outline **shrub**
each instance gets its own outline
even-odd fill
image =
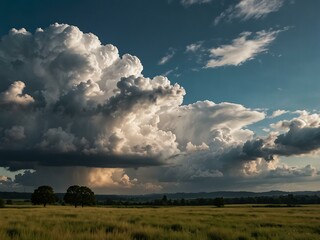
[[[174,231],[182,231],[183,227],[179,224],[172,224],[171,226],[171,230]]]
[[[106,233],[110,233],[114,232],[115,228],[114,226],[110,225],[109,227],[108,225],[105,229],[105,230]]]
[[[136,232],[132,234],[132,239],[135,240],[148,240],[149,238],[149,237],[146,233],[142,232]]]
[[[211,240],[225,240],[230,239],[229,236],[230,238],[230,233],[226,232],[221,229],[217,228],[215,228],[210,230],[209,230],[207,234],[208,239]]]
[[[218,207],[223,207],[224,205],[224,200],[221,196],[221,198],[215,198],[214,201],[214,205]]]
[[[6,232],[7,234],[10,238],[19,237],[20,235],[20,231],[18,229],[14,228],[10,228],[9,230],[8,228]]]

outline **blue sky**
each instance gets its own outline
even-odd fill
[[[213,182],[218,182],[217,177],[223,176],[231,181],[246,180],[236,189],[268,190],[272,189],[295,190],[292,184],[293,179],[303,188],[316,190],[315,181],[319,179],[318,144],[307,150],[294,143],[287,152],[282,149],[289,145],[288,140],[275,147],[280,140],[273,140],[271,148],[268,144],[272,136],[281,140],[280,134],[288,138],[294,133],[301,134],[303,141],[319,141],[307,138],[307,131],[317,131],[319,127],[315,122],[319,115],[320,61],[319,52],[320,32],[319,1],[285,0],[220,0],[149,0],[35,1],[12,0],[0,2],[1,29],[0,36],[6,36],[11,28],[19,29],[24,28],[35,36],[38,28],[46,29],[53,23],[73,25],[83,33],[91,33],[98,37],[102,45],[111,44],[118,48],[120,57],[127,53],[139,58],[143,67],[142,76],[152,78],[161,74],[171,81],[170,90],[175,91],[173,84],[177,83],[185,89],[186,93],[182,98],[177,91],[177,102],[184,101],[173,110],[180,113],[176,116],[169,109],[165,115],[161,111],[174,102],[163,106],[156,110],[151,107],[149,111],[160,117],[156,130],[152,130],[156,137],[168,128],[177,139],[178,149],[173,148],[171,143],[150,155],[143,156],[166,164],[152,168],[153,175],[149,177],[143,163],[121,169],[122,165],[112,164],[98,170],[99,164],[93,164],[94,169],[87,174],[91,180],[94,172],[107,176],[118,176],[118,182],[113,182],[112,189],[108,190],[109,182],[92,185],[102,192],[109,191],[119,193],[128,191],[132,193],[149,191],[194,191],[202,184],[207,191],[219,189],[207,187]],[[4,79],[0,87],[5,105],[9,100],[4,96],[17,88],[26,93],[23,97],[31,102],[38,102],[37,93],[49,90],[47,84],[42,88],[31,79],[32,74],[17,68],[14,73],[6,73],[6,65],[15,61],[28,62],[28,66],[35,67],[35,59],[29,61],[18,46],[24,43],[17,41],[17,45],[6,43],[3,39],[0,48],[0,76]],[[228,153],[250,141],[257,141],[264,138],[263,153],[269,152],[277,158],[275,166],[266,165],[259,160],[264,154],[256,156],[243,166],[244,172],[256,164],[255,176],[247,174],[241,177],[219,162],[225,156],[217,155],[217,149],[223,148]],[[10,135],[14,141],[14,152],[36,149],[44,142],[53,155],[59,152],[48,139],[38,139],[32,147],[21,141],[28,138],[27,133],[33,130],[14,119],[14,125],[6,118],[2,118],[0,127],[3,144],[7,144]],[[178,131],[179,126],[173,126],[170,121],[180,121],[179,117],[193,118],[187,111],[195,111],[202,104],[207,104],[208,114],[203,123],[212,122],[208,127],[213,135],[205,137],[205,133],[195,127],[195,137]],[[41,171],[51,173],[58,170],[43,169],[38,166],[15,168],[6,162],[11,157],[4,157],[0,175],[12,177],[18,173],[12,170],[20,170],[18,180],[9,184],[16,187],[36,185],[30,179],[42,179]],[[79,130],[73,130],[73,121],[59,124],[47,123],[50,127],[42,129],[44,138],[54,133],[61,144],[67,137],[91,138]],[[178,176],[184,170],[176,166],[185,165],[181,157],[172,163],[175,155],[189,155],[192,163],[187,168],[191,175],[187,180],[183,177],[170,180],[158,173],[167,171]],[[126,130],[123,123],[105,135],[109,138],[123,134],[124,141],[130,146],[132,128]],[[71,58],[64,61],[58,70],[69,63],[84,77],[60,80],[86,82],[89,69],[81,65],[74,66]],[[217,125],[215,116],[217,112],[216,107],[230,109],[223,102],[232,103],[230,115],[223,116],[224,124]],[[117,157],[129,156],[135,158],[136,154],[126,153],[128,147],[108,149],[106,158],[113,158],[117,149]],[[127,77],[131,74],[139,78],[140,65],[135,62],[130,73],[120,72],[113,81],[120,81],[120,76]],[[93,72],[90,76],[106,94],[104,101],[109,101],[109,96],[101,83],[105,75],[97,77]],[[109,71],[109,75],[130,67],[134,63],[130,62]],[[159,144],[145,136],[140,145],[155,146]],[[216,140],[221,138],[230,140],[225,146],[216,146]],[[48,73],[53,75],[52,79],[58,79],[61,75],[54,76],[56,70],[51,64]],[[77,53],[75,46],[66,46],[65,52]],[[302,121],[298,133],[290,127]],[[41,125],[50,114],[46,112],[39,119]],[[69,90],[67,85],[60,92],[63,98]],[[233,115],[240,123],[227,123]],[[186,153],[191,149],[202,152],[198,155]],[[82,172],[86,164],[75,164]],[[77,179],[66,179],[65,184],[74,183]],[[199,101],[207,100],[214,103],[198,102],[199,106],[191,105]],[[247,185],[247,176],[256,180]],[[24,58],[12,57],[20,51]],[[198,163],[194,159],[203,157],[203,163]],[[182,120],[181,126],[193,127]],[[11,84],[18,80],[22,82],[10,88]],[[46,104],[49,104],[48,96],[44,95],[38,99],[46,98]],[[269,186],[261,184],[267,177]],[[12,147],[2,147],[3,151],[12,150]],[[121,188],[122,181],[127,181],[126,187]],[[72,36],[72,32],[65,36],[66,41]],[[225,189],[234,190],[231,186],[226,184]],[[226,127],[231,132],[224,136]],[[183,109],[183,105],[189,105],[189,110]],[[170,161],[171,169],[164,167]],[[104,102],[95,96],[94,101]],[[26,169],[32,169],[31,172],[22,173]],[[9,116],[12,111],[1,113]],[[55,25],[55,29],[66,27]],[[116,132],[123,126],[122,133]],[[217,131],[223,137],[217,138]],[[183,182],[178,188],[176,182]],[[186,145],[188,137],[191,145]],[[36,159],[41,155],[33,154]],[[28,121],[32,121],[20,112]],[[144,124],[148,120],[140,120]],[[65,102],[59,103],[66,107]],[[34,133],[31,141],[36,138]],[[142,167],[140,171],[133,170]],[[56,162],[52,167],[57,168]],[[38,172],[38,176],[31,176]]]

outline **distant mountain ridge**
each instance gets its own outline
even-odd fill
[[[96,194],[96,200],[101,201],[108,199],[117,200],[127,200],[132,199],[136,200],[145,201],[151,200],[160,199],[165,195],[166,195],[168,199],[186,199],[209,198],[215,198],[219,197],[228,198],[234,198],[257,197],[273,197],[282,196],[290,194],[297,195],[315,195],[320,196],[320,191],[297,191],[293,192],[283,191],[254,192],[245,191],[219,191],[215,192],[209,192],[187,193],[183,192],[175,193],[166,193],[138,195],[126,195],[104,194]],[[0,192],[0,198],[7,199],[30,199],[32,193],[18,192]],[[56,195],[61,199],[63,199],[64,193],[57,193]]]

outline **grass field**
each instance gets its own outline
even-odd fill
[[[199,240],[203,239],[216,240],[253,240],[257,239],[266,240],[294,239],[298,240],[320,240],[320,206],[305,206],[293,208],[277,208],[255,207],[244,205],[228,206],[223,208],[207,207],[171,207],[149,208],[109,208],[95,207],[77,208],[65,206],[31,207],[13,206],[9,208],[0,209],[0,240],[18,239],[35,240],[66,239],[70,240],[87,239],[134,239],[138,240],[161,239],[186,239]]]

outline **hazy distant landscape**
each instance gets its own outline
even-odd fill
[[[196,199],[204,199],[208,200],[223,197],[226,203],[233,203],[236,201],[242,201],[242,203],[263,203],[265,204],[273,202],[269,202],[274,198],[274,203],[278,203],[287,204],[286,196],[293,195],[296,199],[296,203],[306,204],[307,203],[320,204],[320,191],[309,191],[289,192],[281,191],[259,192],[237,191],[218,191],[220,192],[182,193],[170,193],[135,195],[121,195],[99,194],[95,194],[95,198],[97,203],[103,205],[112,205],[112,201],[117,202],[128,202],[128,204],[133,203],[139,203],[143,204],[147,202],[152,202],[156,200],[161,200],[165,194],[170,201],[179,200],[183,199],[187,200]],[[22,192],[0,192],[0,198],[5,199],[17,200],[30,202],[31,197],[32,193]],[[57,201],[62,201],[65,193],[55,193],[55,194],[59,200]],[[312,200],[312,202],[304,202],[308,200]]]

